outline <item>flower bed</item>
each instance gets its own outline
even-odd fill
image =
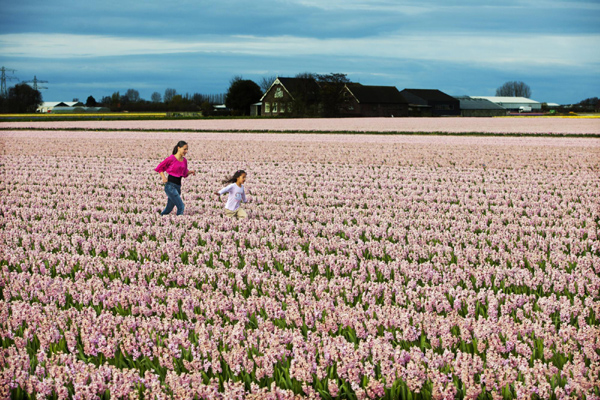
[[[599,398],[600,350],[600,250],[597,243],[600,224],[600,139],[396,137],[385,136],[208,134],[43,132],[3,132],[0,256],[0,397],[117,398],[322,398],[326,399],[407,398]],[[153,169],[181,137],[189,143],[188,161],[199,174],[183,181],[185,216],[158,216],[167,199]],[[248,221],[224,220],[221,206],[210,193],[221,187],[219,181],[240,167],[248,170]]]

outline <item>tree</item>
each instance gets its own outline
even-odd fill
[[[110,106],[111,111],[120,111],[120,110],[122,98],[119,91],[115,92],[111,95],[110,104],[109,108]]]
[[[154,103],[158,103],[162,102],[162,97],[160,93],[158,92],[154,92],[151,96],[151,101]]]
[[[125,96],[126,97],[128,102],[132,102],[134,103],[139,101],[140,99],[139,91],[130,88],[130,89],[127,90]]]
[[[112,101],[112,97],[110,96],[103,96],[101,100],[100,104],[105,107],[109,107],[110,108]]]
[[[597,105],[599,101],[600,101],[598,97],[590,97],[579,102],[578,105],[583,106],[592,106],[592,107]]]
[[[232,82],[227,92],[225,102],[226,106],[236,114],[247,115],[250,113],[250,105],[259,101],[263,94],[260,87],[256,83],[251,80],[244,80],[239,77],[235,77],[229,82]]]
[[[270,88],[273,83],[277,78],[277,76],[273,75],[272,76],[264,77],[262,77],[260,83],[259,81],[259,85],[263,92],[264,94]]]
[[[166,103],[170,102],[177,93],[176,89],[171,88],[167,88],[165,91],[163,98],[164,98],[164,102]]]
[[[322,106],[322,113],[324,117],[335,117],[339,116],[339,110],[343,100],[343,89],[346,84],[350,82],[346,75],[341,73],[332,73],[325,75],[318,75],[317,79],[320,86],[320,98]]]
[[[521,81],[509,81],[500,86],[496,91],[496,96],[519,97],[524,97],[528,98],[531,97],[531,89],[528,85]]]
[[[597,112],[600,108],[600,99],[597,97],[591,97],[581,101],[577,104],[579,108],[585,111],[593,112]]]
[[[94,97],[90,95],[87,99],[85,105],[88,107],[96,107],[97,105],[97,103]]]
[[[229,82],[230,84],[230,86],[239,81],[242,81],[243,79],[244,78],[240,75],[236,75],[232,77]]]
[[[200,105],[200,107],[203,116],[208,116],[212,115],[213,111],[213,107],[207,100]]]
[[[29,113],[36,112],[37,108],[43,103],[42,94],[37,90],[25,83],[20,83],[9,89],[6,99],[6,107],[8,112],[15,113]]]
[[[289,88],[293,97],[293,100],[291,104],[291,116],[302,117],[314,117],[319,116],[320,90],[317,80],[318,74],[307,72],[296,74],[295,79],[295,83],[292,88]]]

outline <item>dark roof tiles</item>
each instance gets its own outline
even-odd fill
[[[346,85],[348,89],[355,96],[359,103],[390,104],[407,103],[407,101],[398,90],[395,86],[368,86],[357,83],[350,83]]]
[[[457,99],[439,90],[435,89],[404,89],[401,93],[402,95],[410,100],[411,97],[415,97],[423,100],[427,102],[431,101],[440,102],[453,102],[457,101]]]

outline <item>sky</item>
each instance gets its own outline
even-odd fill
[[[345,73],[351,81],[369,85],[395,86],[400,90],[407,88],[438,89],[451,95],[494,96],[497,88],[507,81],[523,81],[531,87],[533,100],[569,105],[600,94],[600,0],[506,0],[502,1],[474,0],[455,1],[449,0],[332,0],[206,1],[202,0],[169,2],[152,0],[135,1],[15,1],[0,0],[0,66],[17,70],[11,75],[19,79],[6,82],[9,87],[20,81],[46,80],[42,94],[45,101],[70,101],[74,98],[84,101],[91,95],[98,100],[117,91],[123,94],[130,88],[138,90],[142,98],[149,99],[154,91],[164,95],[165,88],[175,88],[179,94],[191,93],[216,94],[225,93],[234,75],[259,82],[264,77],[287,77],[306,72],[321,73]]]

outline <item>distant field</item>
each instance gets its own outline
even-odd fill
[[[252,132],[305,133],[309,132],[322,133],[328,132],[343,133],[364,133],[411,134],[416,133],[443,134],[490,135],[582,136],[595,137],[600,136],[600,118],[524,117],[478,118],[378,118],[308,119],[257,118],[223,119],[166,119],[146,120],[134,119],[136,114],[128,114],[133,119],[107,120],[60,120],[6,121],[0,122],[0,130],[34,129],[39,130],[95,130],[118,131],[174,131],[197,132]]]

